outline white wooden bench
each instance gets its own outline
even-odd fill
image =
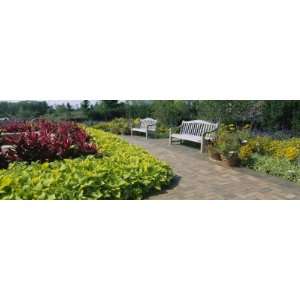
[[[194,120],[192,121],[183,121],[181,125],[176,128],[180,128],[179,133],[173,133],[171,127],[169,130],[169,144],[172,144],[173,139],[182,142],[183,140],[198,143],[200,144],[200,150],[203,154],[204,146],[205,142],[215,140],[215,133],[219,127],[219,123],[213,123],[201,120]]]
[[[151,132],[155,132],[156,130],[156,128],[157,120],[151,118],[147,118],[145,119],[141,119],[140,122],[140,127],[132,128],[131,129],[131,137],[133,134],[133,132],[140,132],[145,134],[146,135],[146,139],[148,139],[148,133]]]

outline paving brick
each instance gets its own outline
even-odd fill
[[[295,184],[282,179],[269,176],[262,174],[243,168],[225,168],[216,164],[208,159],[206,154],[201,154],[198,149],[184,145],[174,145],[170,146],[167,139],[149,139],[148,141],[143,137],[134,136],[134,137],[125,136],[124,138],[129,142],[143,147],[159,159],[167,162],[171,167],[176,175],[180,177],[176,185],[161,193],[148,198],[151,199],[193,199],[253,199],[257,200],[264,199],[300,199],[300,185]]]

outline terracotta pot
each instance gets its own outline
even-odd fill
[[[209,152],[209,156],[212,160],[221,161],[221,155],[220,154],[215,152],[211,152],[210,154]]]
[[[222,166],[230,168],[228,167],[239,167],[240,165],[240,159],[238,157],[234,157],[227,159],[223,157],[221,163]]]

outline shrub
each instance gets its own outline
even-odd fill
[[[119,135],[129,135],[131,132],[131,127],[139,127],[140,125],[140,119],[138,118],[132,120],[123,118],[116,118],[109,122],[102,122],[97,124],[93,126],[93,128],[98,129],[99,129]],[[163,123],[158,122],[156,126],[156,131],[150,135],[156,138],[167,138],[169,135],[169,128],[162,124]]]
[[[94,139],[97,145],[103,152],[103,157],[90,156],[71,159],[58,160],[53,162],[40,163],[36,162],[29,164],[20,162],[11,164],[7,170],[0,170],[0,198],[3,199],[141,199],[154,192],[158,191],[167,186],[173,176],[170,168],[166,163],[159,161],[142,148],[130,144],[115,135],[94,129],[87,129]]]
[[[121,118],[116,118],[111,121],[109,125],[110,129],[111,132],[115,134],[130,134],[131,125],[131,121],[127,119]]]
[[[107,132],[110,131],[110,126],[109,122],[101,122],[99,123],[98,123],[92,126],[94,129],[99,129]]]
[[[109,122],[102,122],[97,124],[93,126],[93,128],[98,129],[100,129],[109,132],[120,135],[122,134],[129,135],[130,133],[132,125],[133,126],[138,126],[138,125],[140,121],[139,119],[130,120],[125,118],[117,118]]]

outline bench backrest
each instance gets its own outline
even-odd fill
[[[140,122],[140,128],[146,129],[148,125],[148,130],[155,131],[156,129],[157,120],[150,118],[144,118],[146,119],[141,119]]]
[[[219,125],[218,123],[214,123],[201,120],[195,120],[191,121],[183,121],[181,125],[180,132],[180,134],[185,134],[197,136],[204,136],[202,135],[208,132],[217,130]],[[207,138],[213,138],[214,134],[209,135],[208,133]]]

